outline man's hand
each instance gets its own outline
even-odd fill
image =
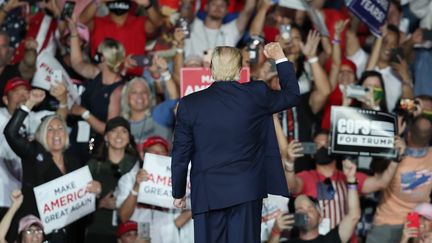
[[[17,189],[13,191],[12,192],[10,197],[12,202],[12,206],[10,206],[16,209],[17,209],[22,205],[23,199],[23,195],[21,191],[22,190]]]
[[[45,91],[44,91],[40,89],[33,89],[30,91],[30,95],[28,99],[25,104],[29,109],[31,109],[36,105],[42,102],[45,98]]]
[[[406,147],[405,141],[401,138],[399,136],[395,136],[394,145],[396,150],[399,152],[399,156],[400,156],[404,155]]]
[[[183,198],[179,199],[174,199],[173,205],[177,208],[181,209],[185,209],[186,207],[186,201],[184,196]]]
[[[294,215],[292,214],[284,213],[280,213],[276,219],[274,227],[275,227],[280,231],[286,230],[290,230],[293,228],[294,222]]]
[[[101,183],[98,181],[94,180],[90,182],[87,185],[86,191],[90,193],[94,193],[98,199],[98,196],[99,198],[102,188]]]
[[[267,58],[275,60],[281,59],[286,57],[279,43],[275,42],[273,42],[266,44],[264,47],[264,54],[266,57]]]
[[[343,160],[343,171],[347,179],[347,182],[355,182],[356,180],[356,176],[355,178],[357,167],[353,162],[347,159],[345,160]]]

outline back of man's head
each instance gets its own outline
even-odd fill
[[[216,47],[213,54],[211,61],[211,70],[213,79],[217,81],[231,81],[239,79],[240,71],[242,67],[242,55],[240,50],[233,47],[222,46],[220,47]]]
[[[432,124],[430,120],[425,116],[423,115],[418,115],[413,121],[413,122],[410,127],[409,132],[408,146],[415,147],[427,147],[432,137]]]

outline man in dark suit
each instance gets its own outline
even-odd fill
[[[179,208],[185,208],[186,181],[189,161],[192,163],[191,176],[191,203],[194,220],[195,241],[200,243],[243,242],[260,242],[260,231],[262,200],[269,193],[288,197],[288,191],[278,148],[272,115],[295,105],[299,96],[299,89],[293,66],[287,59],[278,43],[270,43],[265,46],[264,51],[266,57],[275,60],[280,81],[281,91],[270,90],[263,81],[254,81],[244,84],[237,83],[242,65],[242,56],[240,50],[232,47],[217,47],[212,56],[211,69],[214,82],[208,89],[188,95],[179,101],[172,156],[172,178],[174,205]]]

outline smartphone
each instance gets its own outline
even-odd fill
[[[404,57],[403,52],[401,48],[393,48],[392,50],[391,48],[390,61],[393,62],[398,63],[400,62],[399,58],[403,59]]]
[[[138,238],[142,240],[151,240],[150,233],[150,223],[148,222],[138,222],[138,231],[137,229]]]
[[[303,148],[303,154],[315,154],[317,150],[316,144],[313,142],[302,142],[301,144]]]
[[[424,29],[422,31],[423,40],[426,41],[432,41],[432,30]]]
[[[280,33],[280,35],[283,39],[287,40],[291,39],[291,25],[281,25],[279,29]]]
[[[185,35],[185,38],[190,38],[190,28],[189,24],[185,18],[179,18],[176,23],[176,27],[179,28],[180,28],[184,31]]]
[[[53,76],[51,84],[54,85],[60,84],[62,81],[62,71],[60,70],[54,70],[53,73],[52,78]]]
[[[420,222],[419,218],[420,218],[418,213],[414,212],[409,212],[407,216],[408,227],[411,228],[416,228],[417,230],[417,236],[419,232],[418,231],[420,227]]]
[[[139,67],[147,67],[152,66],[152,61],[153,57],[150,55],[133,55],[131,58],[136,62]]]
[[[70,1],[66,1],[63,8],[61,15],[62,20],[63,19],[67,19],[67,18],[71,19],[74,11],[75,6],[75,2]]]
[[[252,39],[248,44],[247,49],[249,56],[249,63],[254,64],[258,63],[259,59],[259,47],[260,41],[256,39]]]
[[[297,227],[301,228],[302,227],[306,226],[308,221],[308,217],[306,213],[295,213],[294,216],[294,226]]]
[[[360,100],[366,96],[367,92],[369,92],[369,89],[365,87],[358,85],[349,85],[347,88],[346,93],[347,97],[355,99]]]

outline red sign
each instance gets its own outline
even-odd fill
[[[201,90],[208,88],[214,81],[212,78],[211,71],[209,68],[181,68],[180,92],[180,96],[182,97]],[[240,78],[239,83],[245,83],[250,81],[250,72],[249,68],[243,68],[240,73]]]

